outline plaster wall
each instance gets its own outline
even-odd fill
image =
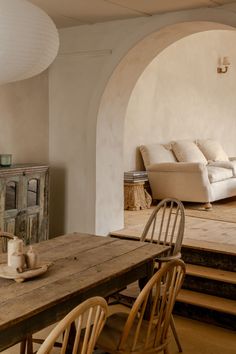
[[[50,69],[49,95],[50,103],[49,149],[51,172],[51,217],[50,221],[51,235],[57,235],[66,232],[78,231],[83,232],[95,232],[96,226],[96,142],[97,116],[101,90],[107,78],[104,72],[109,63],[117,60],[117,55],[114,56],[114,50],[130,30],[134,31],[145,19],[131,20],[117,21],[89,26],[83,26],[64,29],[60,31],[60,52]],[[114,130],[110,127],[107,132],[108,135]],[[105,205],[101,204],[97,207],[102,209]],[[103,193],[107,193],[104,188]],[[101,162],[101,170],[103,162]]]
[[[229,156],[236,156],[235,134],[236,130],[236,103],[235,99],[236,85],[235,79],[236,71],[235,63],[236,59],[235,45],[236,41],[236,31],[216,30],[193,34],[173,43],[162,52],[149,64],[140,77],[131,95],[126,114],[124,133],[124,170],[143,169],[143,165],[138,146],[157,142],[164,143],[180,139],[215,138],[221,142]],[[216,70],[219,58],[228,55],[232,65],[226,74],[218,74]]]
[[[49,155],[52,174],[51,205],[51,218],[52,234],[77,231],[94,233],[105,235],[110,231],[123,227],[123,173],[124,169],[123,158],[123,125],[129,98],[139,76],[152,59],[174,41],[194,32],[236,24],[236,15],[223,10],[204,9],[174,13],[146,18],[110,22],[87,26],[74,27],[60,31],[61,46],[59,54],[50,70],[49,87],[49,97],[50,101],[49,114]],[[200,26],[198,21],[213,21]]]
[[[13,156],[13,163],[48,163],[48,152],[49,146],[48,141],[49,137],[48,130],[49,117],[48,90],[48,71],[30,79],[0,86],[0,120],[1,124],[0,135],[0,153],[11,153]]]

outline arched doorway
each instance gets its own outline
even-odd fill
[[[182,16],[177,23],[164,25],[155,31],[152,27],[151,33],[137,43],[125,54],[123,58],[114,70],[107,84],[101,99],[100,104],[97,121],[96,165],[96,233],[101,234],[106,234],[110,231],[119,229],[123,227],[123,132],[124,120],[127,107],[132,91],[139,77],[147,65],[162,51],[171,44],[180,39],[194,33],[219,29],[226,30],[233,29],[225,16],[218,18],[218,22],[210,22],[217,19],[217,13],[212,17],[211,12],[205,11],[202,17],[205,21],[199,21],[199,14],[196,10],[196,19],[192,18],[192,21],[188,21],[189,17],[186,15],[186,23]],[[207,12],[209,16],[209,21],[207,21]]]

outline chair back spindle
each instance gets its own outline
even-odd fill
[[[143,289],[136,300],[131,310],[124,327],[117,351],[127,353],[143,353],[148,352],[153,353],[166,348],[168,344],[167,336],[172,312],[177,295],[182,285],[185,273],[185,265],[183,261],[179,260],[173,260],[165,264],[150,280]],[[147,317],[147,305],[151,298],[151,307]],[[130,347],[127,349],[127,343],[130,343]]]
[[[108,312],[108,306],[104,298],[98,297],[94,297],[83,302],[74,309],[63,319],[62,319],[45,340],[37,352],[37,354],[47,354],[51,353],[55,343],[62,335],[62,341],[60,350],[60,354],[64,354],[69,351],[73,354],[92,354],[93,352],[96,341],[105,323]],[[75,323],[76,331],[72,348],[68,348],[71,328]]]
[[[180,258],[181,254],[182,240],[183,240],[185,223],[185,216],[184,207],[181,201],[171,198],[166,198],[157,205],[153,211],[146,224],[140,239],[142,241],[147,241],[170,246],[169,254],[168,252],[167,257]]]

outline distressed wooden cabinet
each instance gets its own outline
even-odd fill
[[[10,167],[0,168],[0,228],[2,231],[6,231],[21,237],[26,245],[38,242],[43,240],[48,239],[49,214],[48,211],[49,189],[49,170],[48,166],[42,165],[35,165],[29,164],[27,165],[14,165]]]

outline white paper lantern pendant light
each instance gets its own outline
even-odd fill
[[[0,0],[0,84],[26,79],[38,74],[45,70],[53,61],[58,53],[59,43],[59,38],[57,30],[51,18],[42,10],[26,0]]]

